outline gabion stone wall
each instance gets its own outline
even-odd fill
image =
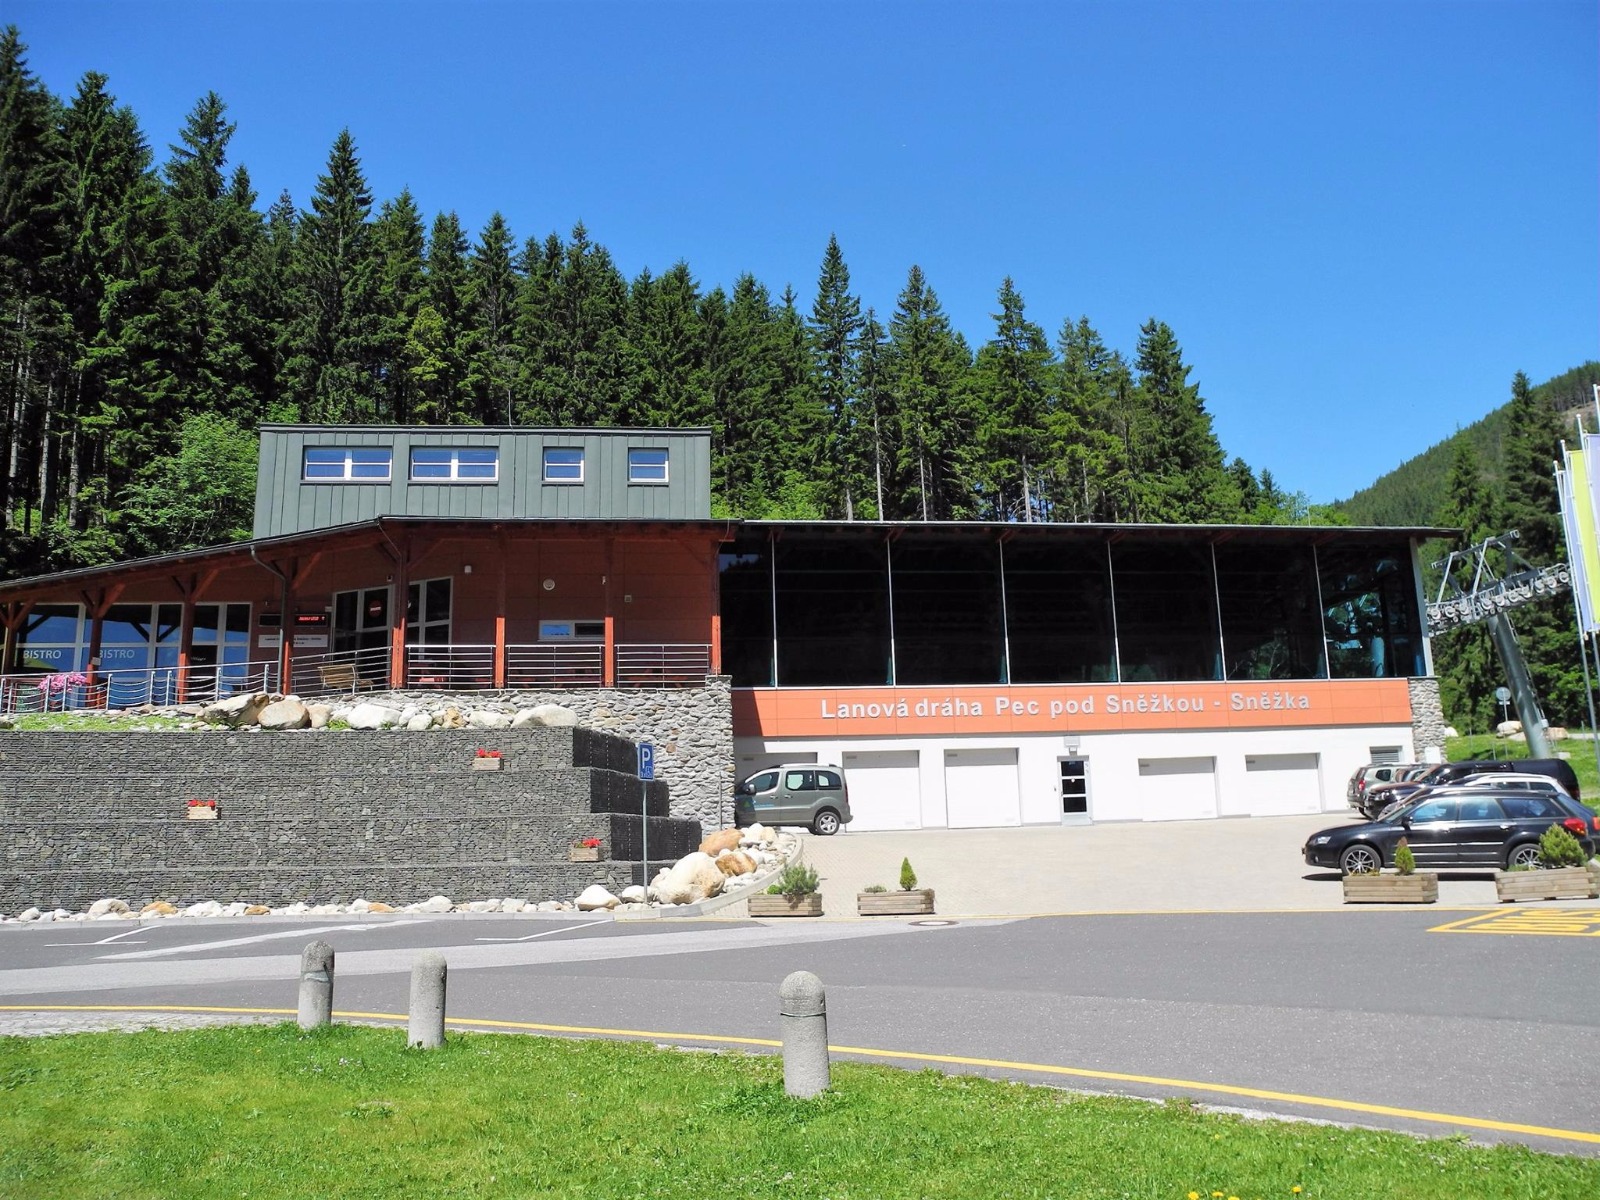
[[[1434,677],[1412,677],[1408,681],[1415,751],[1420,760],[1428,747],[1437,747],[1443,753],[1446,724],[1443,713],[1438,679]]]
[[[668,785],[645,786],[633,772],[634,746],[622,738],[585,729],[533,726],[519,730],[155,732],[0,732],[0,911],[13,914],[31,906],[81,909],[99,899],[248,902],[276,905],[370,899],[402,904],[442,894],[458,900],[499,898],[568,899],[593,882],[617,890],[640,880],[641,824],[647,819],[653,866],[694,851],[703,833],[697,820],[670,817]],[[569,846],[583,838],[600,838],[604,857],[593,864],[569,862]],[[476,770],[477,748],[489,744],[500,752],[500,770]],[[217,820],[190,820],[190,800],[216,801]]]

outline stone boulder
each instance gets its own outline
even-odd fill
[[[572,727],[578,724],[577,714],[572,710],[558,704],[542,704],[530,710],[534,718],[538,723],[548,727]]]
[[[199,718],[211,724],[222,724],[235,728],[256,723],[260,713],[272,702],[268,695],[260,693],[242,693],[210,705],[202,710]]]
[[[702,841],[699,846],[699,852],[715,858],[721,851],[735,849],[741,844],[742,836],[742,831],[735,829],[728,829],[711,834]]]
[[[1566,727],[1554,726],[1549,726],[1546,730],[1546,736],[1549,741],[1560,741],[1567,740],[1570,736],[1569,731]]]
[[[360,730],[378,730],[392,727],[399,723],[401,714],[398,710],[384,705],[373,703],[362,703],[351,708],[345,718],[350,728]]]
[[[313,729],[321,729],[326,728],[333,713],[332,707],[325,704],[313,703],[306,706],[308,715],[309,727]]]
[[[106,914],[120,915],[130,911],[130,907],[124,900],[112,898],[105,898],[95,902],[88,908],[88,915],[94,919]]]
[[[748,854],[735,850],[731,850],[718,856],[715,860],[715,864],[724,875],[729,877],[740,876],[752,873],[757,869],[757,861]]]
[[[418,713],[405,722],[405,728],[411,732],[419,732],[428,730],[432,727],[433,719],[429,713]]]
[[[466,724],[466,718],[459,709],[454,706],[446,706],[439,716],[438,723],[440,727],[448,729],[457,729],[464,728]]]
[[[396,911],[394,907],[384,902],[371,902],[367,911],[371,913],[391,913]]]
[[[1502,737],[1510,737],[1523,732],[1522,721],[1513,719],[1500,722],[1496,727],[1496,735]]]
[[[621,903],[620,899],[599,884],[594,884],[584,890],[576,899],[576,905],[579,911],[587,911],[608,910],[614,908]]]
[[[450,912],[454,906],[450,899],[441,895],[435,895],[426,901],[410,906],[411,911],[432,914],[441,914]]]
[[[281,700],[271,703],[262,708],[257,717],[256,723],[266,730],[288,730],[308,728],[311,723],[307,707],[297,699],[287,697]]]
[[[621,892],[621,900],[626,903],[643,903],[647,901],[647,893],[645,887],[638,885],[630,885]]]
[[[775,831],[757,823],[749,826],[741,831],[742,835],[739,845],[752,846],[769,845],[775,841]]]
[[[141,915],[166,916],[174,915],[178,911],[174,905],[164,901],[152,901],[140,910]]]
[[[709,855],[697,852],[686,856],[652,882],[664,902],[676,904],[692,903],[719,895],[726,878]]]
[[[467,726],[474,729],[500,730],[509,728],[512,723],[512,716],[506,713],[490,710],[474,710],[467,716]]]
[[[244,915],[249,916],[256,916],[269,915],[271,911],[269,907],[258,904],[251,904],[246,907]]]

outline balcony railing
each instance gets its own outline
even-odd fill
[[[0,714],[36,713],[210,702],[239,692],[279,692],[276,661],[187,668],[181,696],[178,667],[84,673],[0,675]],[[506,689],[553,691],[604,687],[605,647],[597,643],[537,643],[506,646],[504,676]],[[293,657],[288,691],[301,696],[357,695],[391,688],[390,650],[384,646]],[[614,646],[614,686],[682,688],[703,685],[712,668],[709,644],[628,644]],[[495,687],[495,647],[491,645],[407,645],[405,656],[407,689],[464,692],[491,690]]]

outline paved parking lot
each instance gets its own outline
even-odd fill
[[[1102,912],[1329,910],[1345,908],[1338,874],[1305,866],[1300,849],[1311,832],[1358,819],[1341,811],[1303,816],[990,829],[851,833],[821,838],[801,833],[803,858],[820,872],[826,917],[855,917],[855,893],[874,883],[895,889],[902,858],[909,856],[921,886],[934,888],[939,915],[1003,915]],[[1441,872],[1439,906],[1496,906],[1492,872],[1462,870]]]

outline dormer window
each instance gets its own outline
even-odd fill
[[[582,448],[546,447],[543,452],[543,482],[548,483],[561,483],[565,484],[582,483],[584,479],[584,452]]]
[[[450,448],[421,447],[410,450],[410,479],[414,481],[463,482],[495,482],[498,477],[498,451],[493,448]]]
[[[387,447],[349,447],[311,446],[304,449],[303,480],[318,482],[371,482],[388,481],[391,476],[392,450]]]

